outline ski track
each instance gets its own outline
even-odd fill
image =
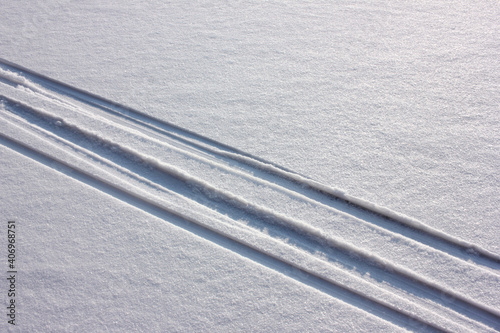
[[[500,283],[500,255],[432,228],[421,222],[326,186],[279,166],[132,109],[41,75],[0,58],[0,142],[5,146],[112,196],[309,286],[406,329],[431,331],[470,332],[500,330],[499,292],[494,286]]]

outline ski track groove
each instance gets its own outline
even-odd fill
[[[354,301],[350,303],[402,327],[411,328],[411,321],[416,321],[430,330],[445,331],[455,324],[453,331],[466,331],[500,329],[500,311],[424,276],[419,275],[401,265],[327,233],[316,227],[219,188],[173,165],[169,165],[106,137],[106,133],[83,129],[67,117],[58,118],[55,114],[30,105],[30,99],[20,100],[0,93],[0,100],[7,112],[2,112],[2,117],[7,123],[31,133],[58,151],[65,151],[81,162],[68,162],[41,150],[30,144],[0,132],[0,137],[5,145],[26,155],[36,155],[78,173],[88,183],[95,183],[127,196],[138,205],[146,204],[232,241],[239,246],[259,253],[305,274],[307,279],[294,278],[325,293],[325,285],[362,298],[379,310],[371,310]],[[59,107],[97,119],[137,138],[146,138],[185,156],[187,160],[197,161],[220,171],[305,202],[344,215],[373,230],[404,239],[443,256],[462,262],[463,267],[499,277],[500,256],[480,247],[434,229],[418,221],[328,187],[266,161],[159,120],[134,110],[43,76],[4,60],[0,59],[0,83],[9,86],[5,90],[19,89],[25,94],[35,94],[41,100],[45,98],[46,105]],[[390,302],[356,289],[359,285],[374,284],[330,264],[330,260],[318,259],[308,248],[320,249],[328,258],[332,250],[343,252],[351,263],[372,266],[386,271],[393,283],[408,284],[414,289],[431,295],[430,299],[434,304],[427,309],[425,301],[415,302],[400,300],[400,296],[379,286],[368,287],[390,295]],[[271,254],[263,248],[235,235],[243,232],[266,237],[282,245],[280,251],[300,251],[309,257],[307,264],[296,264],[283,254]],[[353,287],[335,281],[306,266],[318,260],[331,269],[338,269],[360,283]],[[205,218],[219,220],[232,231],[228,233],[226,229],[207,225],[181,212],[187,203]],[[215,206],[228,211],[239,211],[247,218],[255,219],[256,227],[219,214]],[[141,193],[150,189],[179,203],[173,208]],[[179,190],[170,190],[168,182],[157,182],[146,170],[171,177]],[[110,158],[109,154],[121,154],[120,161],[128,160],[135,164],[133,168]],[[260,232],[269,223],[269,228],[281,234],[277,236]],[[78,167],[83,160],[95,173],[90,173]],[[102,114],[96,115],[85,109],[85,105],[99,109]],[[443,311],[430,320],[432,306]],[[81,141],[93,141],[97,146],[83,147]],[[448,307],[438,298],[451,299],[453,304]],[[447,314],[455,315],[459,323],[446,319]],[[316,279],[323,287],[315,287],[308,279]],[[394,306],[399,302],[405,303],[404,307]],[[415,312],[408,311],[408,307],[415,307]],[[280,273],[287,275],[279,269],[272,268]],[[383,314],[387,309],[392,315]],[[282,240],[288,236],[290,241]]]

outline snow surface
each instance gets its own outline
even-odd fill
[[[73,2],[66,0],[48,1],[18,1],[2,5],[0,56],[111,99],[123,103],[270,160],[332,186],[414,217],[456,236],[472,240],[494,251],[500,251],[499,192],[499,72],[498,41],[500,8],[497,1],[420,1],[415,3],[396,1],[316,1],[297,5],[281,1],[211,2],[156,1],[140,4],[130,0],[116,4],[97,1]]]
[[[2,197],[3,213],[18,220],[21,269],[19,280],[20,296],[16,299],[20,304],[17,328],[19,332],[112,332],[231,331],[264,331],[283,328],[290,331],[347,331],[398,330],[398,328],[311,288],[307,288],[281,274],[271,273],[267,269],[217,244],[174,226],[163,220],[94,190],[58,172],[2,147],[2,174],[13,181],[2,181],[2,187],[12,193],[22,193],[26,200],[17,196]],[[2,327],[8,327],[3,319]]]
[[[0,77],[2,218],[19,220],[20,290],[19,331],[379,331],[412,330],[487,331],[498,328],[500,232],[500,106],[499,7],[498,1],[315,1],[298,4],[281,1],[214,2],[119,2],[53,0],[3,3],[0,24],[0,57],[70,85],[64,93],[63,88],[2,63]],[[165,208],[202,224],[193,229],[154,209]],[[139,111],[131,119],[113,115],[116,102]],[[146,115],[185,128],[201,137],[158,124]],[[340,205],[338,198],[355,204],[356,209]],[[383,215],[375,218],[360,207]],[[82,95],[75,87],[96,95]],[[396,312],[384,315],[383,306]],[[181,137],[167,141],[165,134]]]

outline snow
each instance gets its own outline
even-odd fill
[[[19,330],[24,331],[377,331],[413,330],[486,331],[499,329],[500,186],[499,82],[498,3],[494,1],[422,1],[415,3],[384,1],[286,3],[282,1],[133,3],[51,1],[4,3],[0,28],[0,129],[2,216],[19,224]]]
[[[22,178],[23,182],[13,181],[5,184],[10,191],[34,199],[29,201],[13,197],[2,198],[6,209],[2,211],[20,222],[19,246],[22,251],[22,272],[20,276],[18,331],[51,331],[55,332],[82,331],[205,331],[217,328],[223,331],[266,331],[268,327],[288,327],[290,331],[325,330],[335,326],[338,330],[397,330],[397,328],[310,288],[305,288],[280,274],[270,274],[268,269],[203,238],[189,233],[141,210],[118,201],[45,166],[2,148],[2,174],[11,179]],[[353,310],[359,317],[355,323],[350,320]]]

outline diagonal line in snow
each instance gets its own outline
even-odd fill
[[[0,64],[8,69],[18,72],[4,75],[5,79],[12,79],[16,84],[24,85],[53,99],[65,102],[49,90],[52,90],[90,105],[99,107],[108,113],[127,119],[171,137],[175,140],[189,144],[198,149],[205,150],[220,157],[231,159],[298,185],[303,188],[337,201],[343,202],[349,207],[350,213],[363,218],[368,222],[372,223],[366,213],[381,217],[384,221],[383,227],[389,227],[390,223],[397,224],[403,227],[406,236],[432,246],[464,260],[498,268],[500,261],[500,255],[494,253],[474,244],[467,242],[435,229],[421,222],[370,202],[349,195],[339,190],[329,187],[288,170],[235,149],[163,121],[157,119],[138,111],[102,98],[98,96],[60,82],[39,74],[0,58]],[[34,83],[22,76],[24,75],[38,82]],[[353,208],[358,211],[352,212]],[[455,250],[449,251],[450,247]]]
[[[349,243],[325,233],[320,229],[289,216],[281,214],[273,210],[246,200],[244,196],[235,195],[220,189],[184,171],[131,148],[117,143],[104,136],[86,130],[77,123],[73,123],[64,117],[59,119],[51,113],[38,108],[32,108],[31,104],[15,100],[7,95],[2,98],[12,112],[16,114],[16,108],[23,112],[36,116],[49,119],[51,121],[60,121],[63,126],[82,139],[92,139],[99,142],[101,146],[105,148],[103,152],[110,147],[114,147],[131,156],[135,156],[139,160],[146,161],[146,165],[160,172],[178,179],[184,182],[195,184],[210,196],[216,196],[229,203],[241,210],[247,209],[249,213],[253,213],[257,216],[267,216],[269,220],[290,227],[294,238],[299,239],[302,234],[317,240],[320,245],[325,243],[334,248],[358,255],[361,259],[354,258],[350,261],[360,263],[368,259],[379,266],[383,266],[408,279],[413,280],[429,289],[434,293],[442,293],[447,297],[455,298],[458,303],[462,302],[464,307],[471,306],[487,317],[483,322],[492,325],[498,318],[497,310],[484,305],[453,290],[438,284],[422,276],[416,275],[402,266],[360,248],[354,244]],[[178,140],[181,131],[177,131],[175,136],[170,137],[174,140],[181,141],[195,149],[190,152],[177,148],[171,150],[176,150],[193,160],[203,161],[216,167],[240,176],[246,179],[258,182],[265,187],[272,187],[283,192],[300,198],[310,203],[317,202],[317,197],[311,197],[305,194],[310,192],[292,191],[284,184],[278,182],[274,183],[267,178],[258,178],[255,171],[247,173],[248,169],[243,170],[227,168],[225,165],[211,161],[204,157],[195,155],[196,149],[211,153],[216,162],[224,155],[234,161],[241,161],[245,160],[247,165],[251,164],[255,165],[254,170],[271,169],[275,166],[259,165],[264,162],[254,160],[250,157],[227,151],[220,152],[217,147],[202,147],[199,143],[191,144],[193,138]],[[299,175],[278,169],[267,173],[276,175],[284,179],[288,179],[305,187],[316,186],[316,193],[328,192],[328,188],[322,188],[322,186],[304,178],[301,180]],[[109,166],[117,170],[121,168],[121,174],[127,174],[129,178],[147,184],[150,188],[165,189],[138,174],[115,163]],[[135,129],[140,131],[134,134],[146,138],[153,142],[145,128],[155,131],[161,135],[165,128],[159,128],[143,122],[136,122]],[[60,107],[70,108],[77,112],[82,111],[76,102],[67,102],[64,98],[60,100],[56,93],[44,94],[48,102],[53,102],[56,97]],[[112,183],[121,182],[125,188],[132,189],[133,194],[140,190],[137,187],[115,175],[109,173],[102,179],[114,179]],[[109,117],[104,122],[108,121],[108,125],[125,130],[127,123],[112,124]],[[56,134],[49,131],[44,134],[47,138],[51,136],[55,141],[64,142]],[[87,152],[88,156],[93,155],[94,159],[101,158],[101,163],[107,163],[100,156],[91,150]],[[105,172],[94,164],[90,163],[88,167],[93,168],[94,172]],[[30,92],[35,94],[43,93],[43,88],[38,87]],[[79,165],[77,161],[66,165],[66,167],[73,168]],[[335,195],[349,199],[346,195],[340,192],[335,192]],[[242,224],[237,226],[232,223],[233,227],[242,229]],[[483,254],[484,259],[489,259],[488,254]],[[122,117],[126,122],[131,120],[126,117]],[[249,232],[255,231],[248,228],[243,228]],[[280,241],[279,243],[288,247],[290,246]],[[9,79],[2,79],[2,84]],[[182,207],[178,207],[174,210],[183,209]],[[23,80],[16,78],[22,84]],[[27,124],[34,129],[33,124]],[[206,141],[203,146],[209,146]],[[467,248],[463,243],[462,249]],[[10,89],[16,85],[9,85]],[[28,145],[32,150],[35,147]],[[57,143],[54,148],[60,147]],[[163,142],[163,146],[169,146]],[[78,149],[77,145],[72,148]],[[479,317],[474,318],[481,321]]]

